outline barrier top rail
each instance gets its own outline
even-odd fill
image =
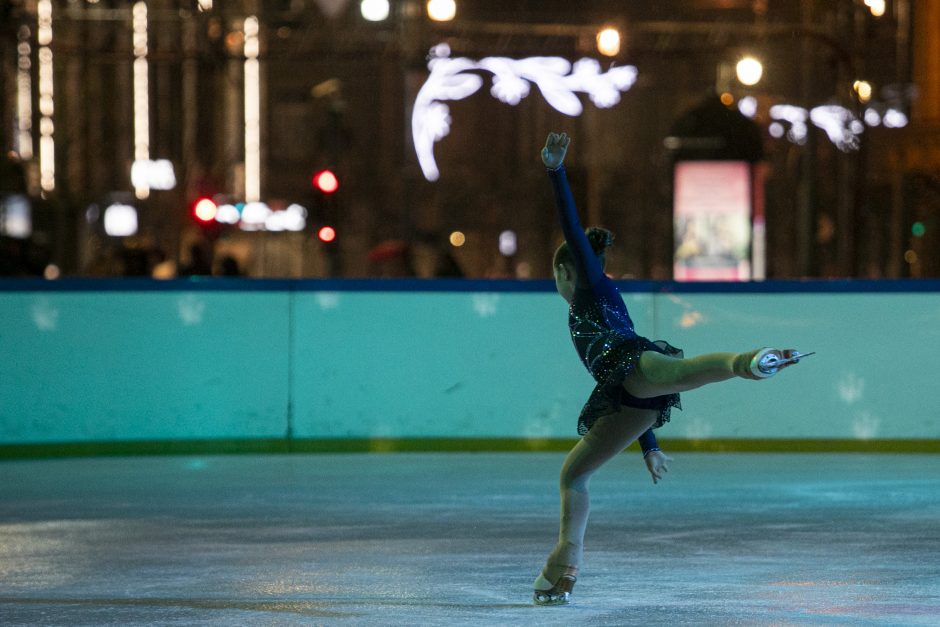
[[[470,279],[263,279],[196,277],[184,279],[158,280],[143,278],[72,278],[56,280],[32,279],[0,279],[0,292],[120,292],[209,291],[265,292],[277,291],[298,292],[326,291],[341,292],[517,292],[529,293],[553,292],[556,286],[552,280]],[[777,293],[841,294],[850,293],[940,293],[940,280],[899,279],[808,279],[804,280],[771,280],[759,282],[684,282],[653,280],[622,280],[617,283],[623,293],[712,293],[735,294]]]

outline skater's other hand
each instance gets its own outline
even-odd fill
[[[545,166],[549,169],[554,170],[559,168],[563,163],[570,140],[566,133],[549,133],[545,146],[541,152],[542,159]]]
[[[673,458],[667,455],[663,451],[652,451],[645,456],[644,460],[651,475],[654,484],[663,479],[663,474],[668,471],[668,464],[673,461]]]

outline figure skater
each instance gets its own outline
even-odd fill
[[[711,353],[684,359],[682,351],[663,341],[652,341],[638,335],[616,285],[604,274],[605,252],[612,243],[613,233],[601,228],[582,230],[563,164],[570,140],[566,134],[550,133],[541,155],[552,181],[565,240],[554,254],[553,267],[557,290],[569,304],[569,325],[571,336],[581,360],[597,383],[578,420],[578,432],[582,437],[565,458],[560,477],[561,514],[559,540],[534,584],[534,602],[542,606],[568,603],[582,559],[583,542],[589,511],[588,483],[593,472],[638,439],[654,484],[662,479],[672,459],[659,448],[652,430],[669,420],[671,407],[680,407],[678,393],[735,377],[766,379],[805,356],[794,351],[765,348],[742,353]]]

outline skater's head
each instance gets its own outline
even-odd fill
[[[567,301],[571,302],[578,279],[577,272],[568,243],[564,242],[556,249],[553,260],[553,269],[557,290]],[[589,227],[585,232],[592,249],[594,253],[598,258],[603,268],[606,262],[606,251],[612,244],[614,237],[612,231],[599,227]]]

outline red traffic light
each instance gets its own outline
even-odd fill
[[[331,194],[337,191],[339,184],[337,177],[333,172],[327,169],[324,169],[314,174],[312,180],[313,186],[321,192],[325,194]]]
[[[336,237],[336,232],[334,228],[330,226],[324,226],[319,229],[318,233],[318,237],[322,242],[327,243],[334,241]]]
[[[209,222],[214,221],[218,212],[218,207],[214,201],[208,198],[201,198],[194,204],[193,211],[194,216],[201,222]]]

